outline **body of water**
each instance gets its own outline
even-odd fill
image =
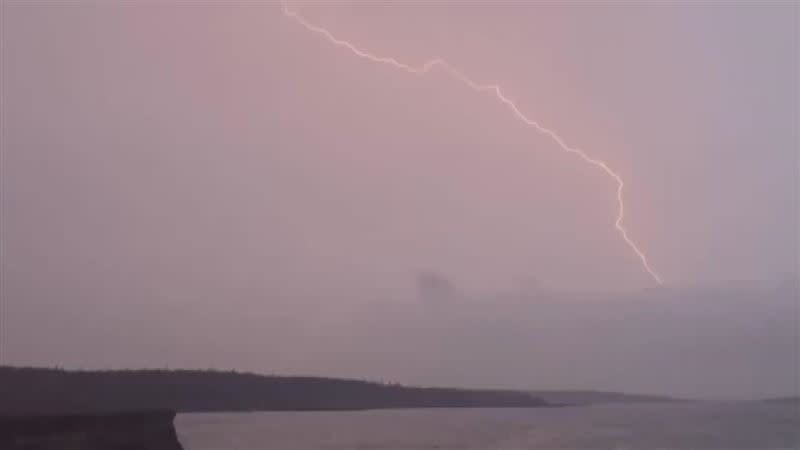
[[[748,403],[698,403],[606,405],[552,408],[509,409],[421,409],[342,412],[281,412],[180,414],[176,419],[177,432],[186,450],[240,450],[275,449],[287,450],[346,449],[402,450],[421,449],[635,449],[800,449],[800,406],[792,404]]]

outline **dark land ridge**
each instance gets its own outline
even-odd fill
[[[528,392],[505,390],[483,390],[413,387],[356,380],[314,377],[278,376],[219,371],[173,370],[66,371],[61,369],[0,367],[0,415],[87,414],[150,411],[204,412],[219,411],[359,410],[364,409],[458,407],[540,407],[551,405]]]

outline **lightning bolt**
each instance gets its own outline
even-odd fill
[[[624,225],[624,216],[625,210],[623,197],[624,181],[616,172],[611,169],[605,161],[591,157],[582,150],[570,146],[554,131],[527,117],[508,96],[506,96],[499,85],[478,83],[442,58],[431,59],[418,66],[410,65],[399,61],[393,58],[375,55],[360,48],[345,40],[339,39],[326,29],[308,21],[296,11],[289,8],[284,0],[281,1],[283,14],[296,22],[311,32],[324,38],[332,44],[348,50],[358,57],[380,64],[387,65],[414,75],[424,75],[437,68],[442,70],[474,91],[481,93],[490,93],[499,101],[506,106],[515,117],[526,125],[533,128],[538,132],[550,138],[559,146],[562,151],[575,155],[585,162],[601,170],[614,180],[617,186],[616,193],[618,207],[615,227],[628,247],[632,250],[639,259],[645,271],[659,284],[663,284],[662,278],[650,265],[645,254],[630,237]]]

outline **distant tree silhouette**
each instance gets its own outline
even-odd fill
[[[87,413],[159,410],[198,411],[295,410],[339,410],[395,408],[456,407],[529,407],[546,405],[543,401],[523,392],[511,391],[408,387],[394,384],[330,378],[269,376],[224,371],[173,370],[74,371],[34,368],[0,367],[0,414]]]

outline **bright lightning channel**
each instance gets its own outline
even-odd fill
[[[438,67],[476,92],[487,92],[492,94],[501,102],[506,105],[514,116],[528,126],[533,127],[536,131],[549,137],[565,152],[576,155],[585,162],[598,168],[615,180],[617,186],[616,193],[618,206],[615,227],[627,245],[638,257],[645,271],[659,284],[663,284],[663,280],[657,272],[651,267],[645,254],[629,236],[628,232],[623,223],[625,210],[623,196],[624,183],[621,177],[609,167],[606,162],[589,156],[584,151],[570,146],[554,131],[527,117],[510,98],[505,95],[499,85],[493,84],[484,84],[476,82],[446,61],[440,58],[431,59],[419,66],[410,65],[389,57],[378,56],[365,51],[345,40],[339,39],[326,29],[309,22],[296,11],[289,8],[286,3],[282,0],[282,9],[285,16],[292,19],[308,30],[324,38],[334,45],[348,50],[357,56],[378,63],[388,65],[400,70],[417,75],[427,74]]]

